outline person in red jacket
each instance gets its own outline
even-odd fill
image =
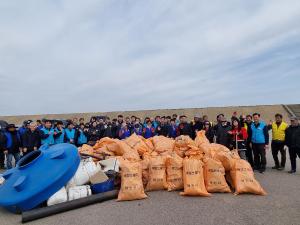
[[[246,160],[246,141],[248,137],[248,134],[246,128],[242,127],[238,118],[232,118],[232,129],[229,131],[228,132],[231,136],[231,149],[237,149],[239,154],[241,158],[242,159]]]

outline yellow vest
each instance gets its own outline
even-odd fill
[[[276,122],[273,122],[272,125],[272,139],[278,141],[285,141],[285,130],[287,129],[288,125],[287,123],[283,122],[281,123],[279,127],[277,126]]]

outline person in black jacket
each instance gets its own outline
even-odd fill
[[[251,135],[248,134],[251,134],[251,126],[253,122],[253,119],[251,115],[247,115],[246,118],[245,124],[247,125],[247,129],[248,137],[246,143],[246,156],[248,161],[252,167],[253,169],[254,167],[254,163],[253,152],[251,144]]]
[[[96,141],[100,139],[100,131],[97,126],[97,124],[98,123],[94,122],[92,124],[92,128],[91,126],[88,132],[88,140],[89,140],[88,144],[92,146],[95,145]]]
[[[225,119],[227,118],[222,117],[222,120],[220,124],[218,124],[218,126],[216,130],[216,142],[219,144],[226,146],[228,148],[230,148],[231,142],[231,136],[229,132],[231,130],[231,126],[229,122]]]
[[[289,152],[291,164],[291,171],[288,172],[291,173],[295,173],[296,171],[296,161],[297,155],[300,159],[300,127],[298,118],[294,117],[292,117],[291,120],[291,126],[288,127],[285,132],[286,136],[285,143],[289,149]]]
[[[204,124],[203,130],[205,130],[205,134],[210,143],[213,143],[214,141],[214,131],[212,127],[211,128],[211,123],[209,121],[205,121]]]
[[[191,124],[187,122],[187,117],[185,115],[181,115],[183,116],[180,116],[180,123],[178,127],[178,136],[181,135],[187,135],[191,137],[191,138],[193,137],[192,132],[192,128]]]
[[[37,130],[37,126],[35,122],[31,122],[29,128],[30,129],[27,129],[23,135],[23,139],[22,137],[23,143],[23,155],[25,155],[33,151],[38,149],[40,147],[41,143],[40,134],[39,136],[39,131]]]
[[[194,122],[192,127],[193,131],[192,134],[192,138],[195,139],[196,135],[197,132],[202,130],[203,128],[203,124],[201,116],[197,114],[197,115],[194,116]]]

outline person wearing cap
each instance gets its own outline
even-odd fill
[[[65,131],[63,127],[63,122],[61,121],[57,121],[56,127],[54,129],[54,140],[55,144],[57,144],[64,143],[65,141]]]
[[[6,128],[5,137],[4,153],[6,156],[6,163],[7,169],[11,169],[12,167],[12,160],[14,157],[15,161],[16,165],[20,158],[20,153],[22,152],[21,145],[21,139],[20,134],[16,131],[17,127],[13,124],[9,124]]]
[[[41,142],[42,146],[44,144],[52,145],[55,144],[54,135],[56,134],[53,128],[52,127],[52,121],[50,120],[45,120],[45,124],[43,128],[41,130],[40,128],[39,135],[40,133]]]
[[[31,122],[29,126],[29,130],[28,128],[23,135],[23,150],[23,155],[25,155],[33,151],[38,149],[40,147],[41,141],[40,137],[39,132],[37,129],[37,125],[35,122]]]
[[[199,114],[196,114],[194,117],[194,121],[192,125],[192,130],[193,130],[192,134],[192,138],[195,139],[196,135],[197,132],[202,130],[203,129],[203,125],[202,118]]]
[[[67,143],[74,144],[75,146],[75,142],[76,130],[74,125],[73,122],[69,122],[67,125],[66,129],[65,130],[64,142]]]
[[[208,121],[204,121],[204,124],[203,129],[205,132],[205,134],[210,143],[213,143],[214,141],[214,131],[212,127],[210,122]]]
[[[296,172],[296,161],[297,155],[300,159],[300,132],[299,119],[296,117],[292,117],[291,120],[291,125],[286,129],[285,134],[285,143],[288,148],[289,148],[289,152],[291,165],[291,170],[288,172],[292,174]]]
[[[285,132],[288,127],[288,123],[283,122],[281,114],[276,114],[275,117],[275,122],[271,122],[268,127],[268,128],[272,130],[272,140],[271,144],[272,154],[274,160],[275,166],[271,168],[273,169],[282,170],[285,168],[286,158],[286,152],[284,147],[285,145]],[[281,154],[281,163],[279,163],[278,154],[279,151]]]
[[[253,114],[253,118],[254,122],[251,125],[250,133],[249,134],[251,137],[251,143],[254,155],[254,169],[259,170],[260,173],[264,173],[266,168],[267,161],[266,160],[266,149],[268,149],[269,141],[269,135],[267,125],[260,119],[260,115],[259,113],[255,113]]]
[[[191,124],[187,122],[187,117],[185,115],[181,115],[183,116],[180,116],[180,123],[178,127],[178,136],[182,135],[186,135],[191,137],[191,138],[193,137],[193,133]]]
[[[231,137],[229,133],[227,133],[231,130],[231,126],[230,124],[226,119],[226,118],[222,116],[221,119],[220,124],[218,124],[218,129],[217,127],[215,135],[216,137],[216,143],[226,146],[228,148],[230,148],[231,142]]]

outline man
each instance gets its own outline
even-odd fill
[[[123,115],[118,115],[117,120],[117,126],[116,133],[116,137],[119,138],[119,133],[122,127],[123,122],[124,124]]]
[[[64,143],[65,139],[65,131],[63,127],[63,122],[61,121],[57,121],[57,124],[55,130],[54,128],[55,135],[54,133],[54,138],[55,144],[57,144]]]
[[[40,146],[41,141],[40,138],[39,132],[37,129],[37,125],[35,122],[31,122],[29,126],[29,129],[26,130],[23,136],[23,155],[25,155],[33,151],[38,149]]]
[[[177,136],[177,131],[176,118],[175,120],[174,118],[170,120],[170,126],[168,128],[168,137],[170,138],[174,138],[174,140]]]
[[[172,117],[172,119],[175,119],[176,126],[178,126],[180,124],[180,120],[178,119],[178,115],[177,114],[173,114]]]
[[[221,116],[219,120],[220,120],[220,122],[217,127],[215,132],[216,138],[216,143],[226,146],[228,148],[230,148],[231,142],[231,136],[229,132],[231,130],[231,126],[229,122],[228,122],[224,116]]]
[[[254,155],[254,169],[259,170],[260,173],[264,173],[264,172],[266,168],[266,149],[268,148],[269,140],[268,128],[264,122],[260,120],[260,115],[259,113],[255,113],[253,114],[253,118],[254,122],[251,125],[250,133],[251,139],[251,143]]]
[[[160,122],[156,128],[156,131],[157,135],[161,135],[166,137],[168,134],[168,124],[166,124],[165,120],[165,116],[162,116]]]
[[[222,121],[224,120],[224,114],[218,114],[216,118],[217,122],[218,123],[214,125],[213,128],[215,134],[217,134],[219,127],[223,126],[222,125]]]
[[[288,127],[288,124],[282,121],[282,115],[280,114],[276,114],[275,117],[275,122],[271,123],[267,128],[272,129],[272,141],[271,146],[272,150],[272,154],[275,164],[275,166],[271,168],[273,169],[282,170],[285,168],[286,158],[286,152],[284,148],[285,142],[285,132]],[[279,163],[278,154],[279,151],[281,154],[281,163]]]
[[[42,129],[43,125],[41,120],[37,120],[36,122],[37,124],[37,128],[38,130]]]
[[[246,156],[248,161],[252,167],[253,168],[254,168],[253,151],[251,145],[251,140],[252,138],[250,134],[251,132],[251,126],[253,122],[252,120],[252,116],[251,115],[247,115],[246,118],[245,123],[247,127],[248,139],[247,137],[246,146]]]
[[[39,133],[40,133],[41,142],[42,146],[44,144],[53,145],[55,143],[54,140],[54,135],[56,135],[56,133],[52,127],[52,121],[50,120],[45,120],[45,124],[43,128],[42,129],[41,128]]]
[[[73,144],[75,145],[76,130],[74,124],[71,122],[70,121],[67,125],[67,128],[65,130],[65,136],[64,140],[65,138],[64,142],[67,143]]]
[[[5,136],[5,140],[4,153],[6,156],[6,161],[7,169],[11,169],[12,167],[12,158],[14,157],[16,165],[20,158],[21,148],[21,139],[20,134],[16,131],[17,127],[13,124],[9,124],[6,129]]]
[[[288,172],[292,174],[295,173],[296,173],[296,161],[297,155],[300,159],[300,129],[299,122],[298,118],[294,117],[292,117],[291,120],[291,126],[286,129],[285,136],[285,142],[288,148],[289,148],[289,152],[291,165],[291,171]]]
[[[100,138],[100,131],[97,126],[97,122],[95,121],[94,121],[88,132],[88,144],[92,146],[95,145],[96,141],[98,141]]]
[[[194,122],[192,126],[193,131],[192,136],[193,139],[195,139],[196,135],[197,132],[202,130],[203,128],[203,124],[201,116],[198,114],[197,113],[194,117]]]
[[[178,127],[178,136],[181,135],[187,135],[191,137],[191,138],[193,137],[193,133],[191,124],[187,122],[187,117],[185,115],[181,115],[183,116],[180,116],[180,123]]]

